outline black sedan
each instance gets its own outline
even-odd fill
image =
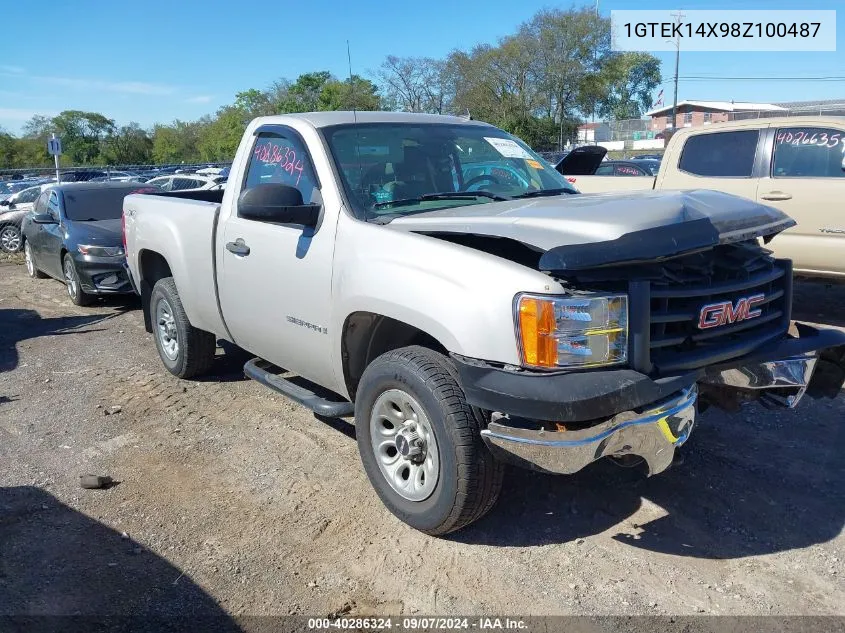
[[[53,277],[66,283],[69,296],[75,305],[87,305],[95,295],[132,293],[133,289],[124,268],[125,255],[122,244],[122,210],[124,197],[132,193],[145,193],[160,192],[157,188],[137,183],[121,182],[82,182],[57,185],[45,190],[37,199],[33,209],[24,219],[22,227],[26,265],[29,275],[34,278]]]

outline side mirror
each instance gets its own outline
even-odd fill
[[[304,204],[300,190],[284,184],[269,183],[255,186],[242,192],[239,197],[237,207],[239,216],[245,218],[259,221],[286,224],[297,224],[313,227],[317,225],[321,206],[317,204]]]
[[[40,213],[36,214],[32,217],[32,221],[36,224],[59,224],[54,217],[48,213]]]
[[[10,206],[12,203],[7,199],[0,201],[0,206]]]

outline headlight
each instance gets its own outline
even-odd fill
[[[124,249],[120,246],[109,247],[90,245],[78,245],[78,250],[80,254],[98,257],[118,257],[124,255]]]
[[[530,367],[553,368],[557,367],[611,365],[621,364],[627,361],[628,317],[627,295],[593,295],[558,297],[521,294],[516,297],[516,318],[523,365]]]

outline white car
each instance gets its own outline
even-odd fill
[[[163,176],[154,178],[146,182],[146,184],[158,186],[166,191],[179,191],[202,190],[220,188],[217,186],[226,181],[226,177],[218,176],[205,176],[193,174],[189,175],[185,175],[175,174],[176,175]]]
[[[214,167],[207,167],[200,169],[196,170],[195,174],[202,175],[211,177],[215,176],[220,175],[224,168]]]
[[[36,200],[42,191],[54,185],[56,183],[45,183],[36,185],[18,191],[2,201],[2,207],[11,207],[18,211],[28,211],[32,209]]]

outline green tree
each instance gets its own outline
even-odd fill
[[[197,147],[199,134],[203,126],[208,124],[207,120],[202,120],[195,122],[187,122],[176,120],[170,125],[156,125],[153,130],[152,139],[152,152],[153,160],[159,164],[169,164],[199,160],[199,151]]]
[[[639,118],[652,104],[652,94],[662,80],[659,60],[651,54],[643,52],[628,52],[610,56],[601,72],[606,95],[599,101],[599,113],[603,116],[618,120]]]
[[[106,138],[103,150],[103,156],[108,164],[148,164],[152,157],[153,141],[145,130],[133,122],[128,125],[122,127]]]
[[[343,81],[332,79],[325,83],[318,98],[317,104],[318,110],[330,111],[337,110],[378,110],[381,102],[377,87],[369,80],[353,75],[350,79]]]
[[[86,112],[75,110],[70,110],[62,112],[52,119],[52,124],[62,141],[63,153],[67,155],[74,164],[90,164],[101,155],[106,138],[114,134],[115,128],[114,121],[98,113]]]

